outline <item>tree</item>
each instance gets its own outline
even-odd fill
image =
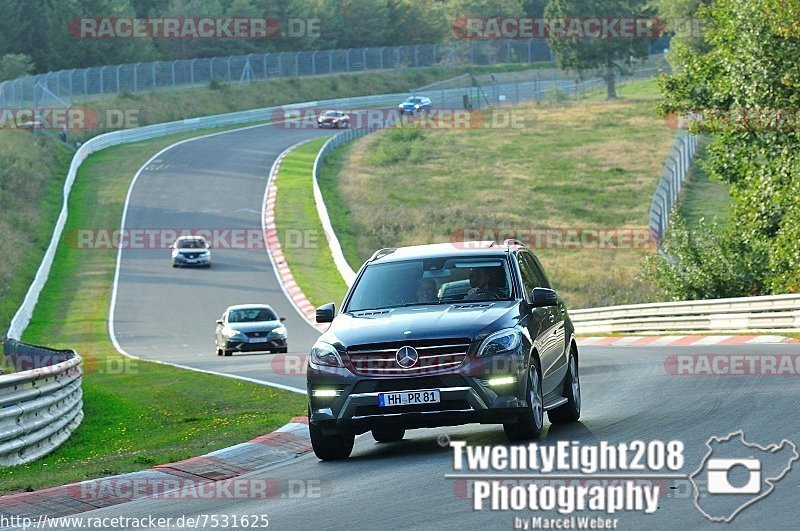
[[[30,74],[34,71],[34,65],[30,56],[23,54],[6,54],[0,58],[0,82],[7,80],[14,79]]]
[[[588,74],[601,75],[606,82],[608,99],[616,99],[616,80],[618,76],[630,73],[635,63],[648,57],[650,43],[658,37],[661,29],[655,19],[655,12],[649,0],[550,0],[545,9],[545,18],[555,22],[567,24],[594,19],[611,23],[616,20],[649,19],[653,22],[651,28],[652,38],[647,38],[645,31],[634,37],[625,37],[614,31],[600,29],[600,38],[586,36],[589,32],[553,30],[553,24],[550,25],[551,30],[548,36],[548,42],[560,68],[575,71],[582,77]]]
[[[716,0],[713,4],[697,11],[706,26],[705,46],[700,48],[687,47],[671,59],[678,62],[672,74],[661,79],[665,100],[661,108],[664,113],[697,113],[701,118],[690,126],[693,131],[710,135],[706,169],[709,175],[730,184],[733,201],[729,218],[735,221],[735,226],[721,235],[728,245],[740,242],[731,258],[750,268],[755,278],[763,264],[768,269],[761,291],[776,293],[800,290],[800,201],[800,105],[800,28],[799,24],[800,0]]]

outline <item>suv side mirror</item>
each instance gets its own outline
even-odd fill
[[[284,322],[286,319],[286,317],[279,317],[279,321],[282,322]]]
[[[333,321],[335,314],[335,303],[328,303],[316,309],[316,323],[329,323]]]
[[[546,288],[537,287],[532,289],[531,294],[531,305],[534,307],[543,307],[556,306],[558,303],[558,298],[556,293],[554,290]]]
[[[218,319],[217,321],[216,319],[216,323],[217,325],[221,325],[223,324],[223,320],[222,319]]]

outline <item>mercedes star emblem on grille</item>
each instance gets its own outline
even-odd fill
[[[418,362],[419,358],[418,352],[412,347],[408,346],[404,346],[397,350],[396,355],[396,360],[398,365],[403,368],[406,369],[413,367]]]

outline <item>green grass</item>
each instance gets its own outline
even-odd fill
[[[50,240],[52,230],[61,208],[61,192],[72,154],[64,147],[41,137],[36,137],[25,131],[0,131],[0,235],[0,256],[4,257],[0,263],[0,328],[6,330],[13,316],[22,302]]]
[[[335,266],[317,212],[313,196],[312,175],[314,160],[327,138],[321,138],[304,144],[287,155],[282,162],[276,179],[277,193],[275,208],[275,221],[283,252],[294,277],[308,299],[316,306],[331,302],[338,303],[343,300],[347,287]],[[289,245],[286,236],[289,230],[304,236],[302,245]],[[327,205],[330,211],[333,205]]]
[[[124,93],[118,96],[92,99],[80,105],[96,110],[102,122],[109,111],[126,110],[134,112],[139,125],[145,125],[202,116],[309,101],[399,92],[403,92],[439,81],[452,78],[468,72],[478,75],[492,73],[510,72],[552,66],[548,63],[515,64],[460,68],[432,67],[428,68],[388,70],[294,78],[279,78],[272,80],[253,81],[249,84],[229,83],[193,87],[174,90],[162,90],[145,93]],[[73,134],[73,140],[83,140],[100,132],[100,129]]]
[[[731,200],[728,187],[724,183],[710,178],[705,171],[703,164],[706,158],[706,153],[701,144],[695,161],[690,169],[688,178],[681,192],[678,211],[685,219],[689,227],[696,226],[701,218],[709,221],[716,219],[721,225],[726,222]]]
[[[85,420],[69,440],[52,454],[31,464],[0,470],[0,494],[36,489],[102,476],[133,471],[202,454],[245,441],[273,430],[305,411],[305,396],[255,384],[124,358],[114,350],[107,333],[107,319],[116,254],[113,250],[80,250],[61,242],[51,274],[23,339],[29,342],[77,349],[86,359],[83,383]],[[70,200],[70,215],[65,232],[82,227],[118,227],[125,195],[133,174],[155,152],[178,140],[201,134],[195,132],[106,149],[88,158],[79,171]]]
[[[620,87],[623,98],[613,102],[586,100],[547,104],[529,103],[516,108],[523,116],[523,127],[499,129],[481,127],[466,129],[397,129],[379,132],[356,141],[330,169],[338,169],[337,175],[324,175],[322,187],[327,201],[337,206],[332,222],[352,266],[356,267],[378,248],[456,240],[465,229],[598,228],[646,227],[649,202],[675,134],[656,113],[657,91],[654,79]],[[640,264],[650,248],[627,250],[566,249],[536,248],[555,286],[573,308],[651,301],[659,296],[655,288],[639,279]]]
[[[344,161],[348,159],[354,143],[350,142],[341,146],[328,155],[318,175],[320,189],[325,201],[331,223],[334,228],[346,259],[352,268],[357,271],[364,260],[358,253],[358,238],[354,230],[354,225],[350,222],[351,212],[349,207],[339,193],[338,180]]]

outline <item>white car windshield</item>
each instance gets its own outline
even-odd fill
[[[230,311],[228,317],[228,323],[234,323],[258,322],[269,321],[276,321],[277,318],[271,309],[266,308],[247,308],[243,309],[235,309]]]

